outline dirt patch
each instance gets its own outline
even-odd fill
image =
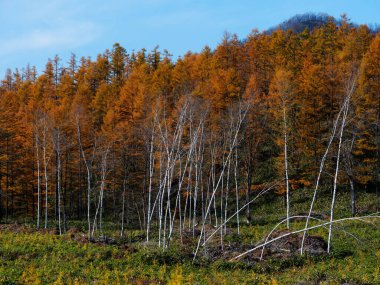
[[[116,244],[116,243],[115,239],[105,236],[99,236],[101,237],[91,239],[90,241],[93,243],[105,245],[112,245]]]
[[[76,227],[72,227],[70,228],[65,232],[68,234],[74,234],[83,233]]]
[[[299,254],[302,242],[303,234],[295,234],[289,235],[277,240],[270,244],[266,246],[266,255],[284,256],[291,255]],[[309,235],[310,236],[306,236],[304,247],[304,252],[310,255],[320,255],[326,253],[327,248],[327,244],[322,237]],[[289,231],[276,231],[271,235],[270,239],[276,238],[284,235],[289,233]]]
[[[71,235],[71,239],[79,243],[88,243],[88,238],[86,234],[82,233],[79,234]]]
[[[88,241],[88,234],[79,230],[79,229],[75,227],[70,227],[64,234],[64,236],[72,240],[82,243],[87,243]],[[105,236],[100,236],[98,237],[94,237],[90,239],[90,242],[94,244],[101,245],[112,245],[116,244],[116,240],[112,238]]]
[[[287,259],[300,254],[300,251],[302,242],[303,234],[294,234],[288,235],[273,242],[264,247],[263,254],[263,258],[270,258]],[[313,256],[318,256],[323,255],[327,253],[327,243],[323,238],[319,236],[307,235],[305,239],[304,248],[304,253]],[[261,247],[255,251],[247,255],[243,260],[260,260],[262,249]],[[288,230],[284,230],[282,231],[277,231],[273,233],[268,240],[271,240],[290,233]],[[260,244],[264,242],[264,240],[260,242]],[[255,248],[252,245],[251,248]]]
[[[198,241],[198,239],[202,232],[202,225],[198,225],[198,226],[194,228],[194,230],[191,228],[187,228],[182,231],[182,243],[185,244],[193,244],[193,243]],[[216,229],[218,228],[213,225],[207,224],[206,224],[203,231],[206,237],[208,237],[212,234],[214,234],[212,238],[210,239],[208,243],[218,243],[220,239],[220,233],[221,229],[223,231],[223,235],[226,236],[230,235],[232,232],[230,228],[224,229],[225,228],[219,229],[215,234]]]
[[[36,228],[32,228],[21,224],[14,223],[12,224],[0,224],[0,231],[6,231],[11,232],[16,234],[23,233],[32,233],[38,230],[34,229]]]
[[[287,259],[300,254],[300,250],[302,241],[303,234],[292,234],[279,239],[267,245],[263,251],[263,258],[266,259],[270,258]],[[204,257],[212,261],[221,260],[230,260],[242,253],[254,248],[266,240],[262,240],[261,242],[255,245],[245,244],[239,242],[223,245],[210,244],[202,250],[203,256]],[[322,237],[308,235],[310,236],[306,236],[304,247],[304,252],[309,255],[316,256],[327,254],[327,244]],[[245,255],[240,261],[248,263],[253,263],[261,260],[262,247]],[[275,231],[268,240],[270,240],[284,235],[290,233],[289,231]]]
[[[87,233],[80,231],[78,228],[74,227],[70,227],[64,234],[65,238],[68,239],[75,241],[79,243],[88,243],[88,238]],[[55,234],[55,231],[52,233]],[[59,232],[58,233],[59,235]]]
[[[247,251],[253,247],[250,245],[238,243],[233,243],[235,244],[220,245],[222,244],[211,246],[206,246],[202,251],[203,257],[206,258],[211,261],[224,260],[229,260],[243,252]],[[250,255],[244,260],[249,262],[253,261],[257,261],[259,260],[259,256],[254,255]]]
[[[134,253],[138,252],[138,249],[132,246],[131,246],[124,244],[120,246],[121,249],[129,253]]]

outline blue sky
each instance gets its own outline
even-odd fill
[[[0,0],[0,79],[5,73],[6,68],[22,68],[28,64],[37,66],[38,70],[42,71],[47,60],[57,54],[62,58],[62,63],[66,64],[72,52],[79,56],[90,56],[94,59],[97,54],[111,48],[115,42],[119,42],[129,52],[143,48],[151,50],[158,44],[161,50],[166,49],[176,58],[190,50],[198,53],[206,44],[213,48],[217,45],[225,31],[236,33],[243,39],[254,28],[265,30],[296,14],[308,12],[324,12],[336,17],[345,12],[355,23],[380,23],[380,0],[374,0],[218,0],[25,0]]]

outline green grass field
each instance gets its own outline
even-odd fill
[[[125,238],[121,240],[118,236],[117,225],[110,222],[106,225],[106,235],[116,239],[116,244],[108,245],[97,243],[88,243],[84,240],[78,240],[85,225],[72,222],[68,225],[77,229],[74,235],[71,231],[61,236],[45,231],[36,231],[32,225],[24,225],[2,224],[0,228],[0,284],[7,284],[344,284],[380,284],[380,220],[371,220],[371,222],[351,221],[339,224],[340,228],[358,237],[360,242],[341,230],[334,230],[333,241],[333,254],[327,255],[302,257],[295,255],[287,258],[267,257],[264,261],[251,263],[231,262],[225,259],[207,259],[201,253],[194,263],[191,254],[194,249],[195,240],[189,240],[184,245],[174,241],[169,249],[164,251],[156,246],[153,241],[148,244],[138,239],[142,232],[137,230],[127,230]],[[274,209],[283,209],[282,198],[269,201],[260,201],[254,208],[254,220],[251,225],[242,227],[240,237],[236,233],[236,228],[232,228],[224,240],[225,244],[236,242],[244,244],[257,244],[270,230],[283,214]],[[349,204],[342,193],[337,204],[337,217],[349,216]],[[302,212],[307,206],[301,195],[293,197],[293,213]],[[358,208],[364,210],[374,198],[374,194],[360,194]],[[327,229],[319,228],[311,233],[327,239]],[[304,223],[300,221],[291,224],[293,229],[302,228]],[[323,212],[329,207],[322,200],[318,208]],[[217,236],[209,245],[214,247],[218,242]]]

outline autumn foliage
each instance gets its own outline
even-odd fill
[[[290,186],[292,191],[308,187],[315,182],[320,161],[329,138],[335,117],[341,106],[347,81],[355,77],[356,85],[344,140],[349,155],[354,180],[359,189],[371,189],[378,191],[380,177],[380,34],[375,34],[366,26],[354,26],[345,18],[338,24],[331,19],[319,27],[297,33],[290,30],[276,30],[269,33],[253,31],[244,41],[234,35],[226,34],[214,51],[207,46],[199,53],[187,53],[175,61],[167,51],[153,50],[128,53],[126,49],[117,44],[94,59],[73,57],[66,65],[57,57],[47,63],[44,71],[39,74],[33,67],[8,72],[0,86],[0,218],[36,217],[39,202],[41,214],[47,209],[49,221],[62,213],[64,219],[85,219],[87,211],[87,165],[90,169],[92,212],[96,210],[99,195],[104,195],[104,215],[111,219],[121,219],[123,196],[127,204],[125,211],[137,217],[135,221],[143,228],[146,224],[149,185],[158,192],[163,179],[162,166],[171,163],[168,159],[171,146],[180,148],[171,168],[175,174],[167,182],[174,188],[178,186],[186,155],[191,148],[193,157],[182,183],[184,190],[178,201],[184,207],[192,205],[201,213],[204,207],[195,195],[202,186],[205,202],[207,190],[223,167],[223,161],[229,155],[238,116],[246,111],[237,140],[226,168],[218,197],[226,194],[225,187],[235,187],[235,181],[243,203],[249,200],[251,193],[266,183],[283,179],[284,172],[283,131],[283,108],[286,108],[286,116]],[[335,157],[331,155],[326,163],[328,173],[334,165]],[[227,182],[227,174],[232,176],[235,162],[237,166],[237,177]],[[343,169],[339,178],[343,185],[349,181]],[[196,145],[192,148],[192,137],[199,135]],[[327,174],[324,179],[327,186],[331,179]],[[179,130],[180,125],[181,141],[176,141]],[[282,184],[276,193],[284,193]],[[43,198],[38,202],[38,190]],[[43,173],[46,165],[46,181]],[[99,191],[104,186],[104,194]]]

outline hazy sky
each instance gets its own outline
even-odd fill
[[[265,30],[296,14],[308,12],[324,12],[336,17],[345,12],[355,23],[380,23],[380,0],[225,0],[0,0],[0,77],[2,78],[7,67],[14,68],[22,68],[28,64],[37,66],[38,70],[42,71],[48,58],[53,58],[56,53],[62,58],[62,63],[66,64],[72,52],[79,56],[89,56],[93,57],[107,49],[111,49],[114,43],[118,42],[130,52],[144,47],[150,52],[157,44],[161,49],[168,49],[176,58],[190,50],[198,53],[206,44],[213,48],[217,45],[225,31],[238,34],[240,38],[244,38],[254,28]]]

